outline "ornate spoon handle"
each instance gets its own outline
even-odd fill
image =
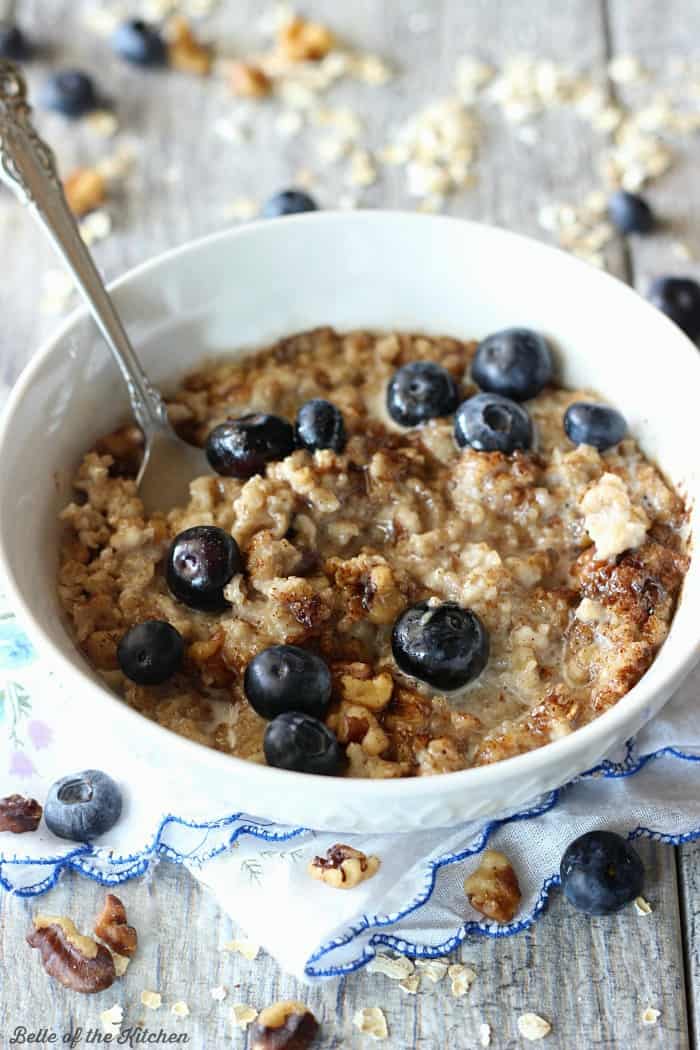
[[[66,200],[52,150],[39,136],[32,124],[25,80],[18,68],[8,61],[0,61],[0,177],[30,209],[48,234],[68,267],[112,353],[126,382],[134,414],[146,437],[155,430],[168,425],[165,406],[159,394],[152,386],[139,362],[91,255],[84,242]]]

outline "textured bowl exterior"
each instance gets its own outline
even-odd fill
[[[205,357],[249,350],[292,332],[318,325],[413,330],[473,339],[510,325],[527,325],[545,333],[556,348],[561,381],[595,389],[621,409],[646,452],[687,497],[694,525],[700,474],[687,429],[678,420],[694,420],[700,383],[700,354],[677,328],[622,283],[558,251],[504,231],[454,219],[396,213],[311,213],[214,235],[148,262],[113,285],[114,296],[148,372],[166,389]],[[41,652],[53,665],[65,687],[84,698],[85,719],[80,728],[88,756],[107,725],[115,747],[158,770],[171,785],[171,811],[211,819],[239,809],[280,822],[345,832],[411,831],[511,813],[593,765],[632,734],[660,709],[699,657],[700,569],[693,558],[672,630],[653,666],[629,695],[591,725],[536,751],[491,766],[445,775],[386,782],[310,777],[237,760],[188,741],[143,718],[111,693],[78,653],[63,622],[55,591],[59,508],[69,500],[71,475],[82,453],[97,436],[128,416],[128,402],[114,366],[91,321],[80,311],[38,352],[13,390],[0,437],[0,560],[19,613]]]

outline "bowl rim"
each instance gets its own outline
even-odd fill
[[[275,779],[280,790],[295,784],[311,787],[332,781],[338,803],[355,803],[378,792],[393,800],[398,796],[422,798],[438,793],[449,785],[450,792],[467,791],[478,778],[480,789],[502,789],[504,782],[541,771],[551,764],[570,764],[573,777],[579,773],[574,757],[598,736],[609,736],[629,720],[631,705],[642,715],[645,699],[645,682],[652,673],[657,658],[632,689],[593,721],[564,737],[523,753],[481,766],[425,777],[408,777],[380,780],[372,778],[329,777],[280,769],[227,754],[176,733],[130,707],[104,683],[90,677],[87,661],[85,673],[72,663],[35,620],[29,604],[17,584],[0,527],[0,568],[13,606],[40,653],[45,653],[63,681],[85,688],[93,687],[126,725],[148,736],[161,753],[176,747],[182,760],[208,765],[208,771],[235,779],[238,774],[245,774],[249,790],[254,790],[258,776],[265,779],[269,788]],[[558,248],[504,228],[458,217],[385,209],[360,209],[352,211],[328,210],[285,216],[272,221],[263,219],[209,233],[162,252],[133,267],[107,285],[110,293],[120,293],[166,264],[197,253],[221,241],[251,238],[293,225],[330,225],[334,223],[388,223],[462,227],[465,232],[519,245],[536,254],[555,257],[575,275],[577,271],[608,286],[611,282],[641,310],[653,315],[675,341],[682,341],[697,360],[700,377],[700,354],[690,339],[672,322],[620,278],[591,266]],[[0,417],[0,460],[16,414],[30,390],[35,375],[53,354],[60,354],[63,340],[75,326],[90,316],[86,305],[80,305],[40,344],[13,385]],[[695,643],[653,688],[655,692],[665,691],[669,697],[700,658],[700,644]]]

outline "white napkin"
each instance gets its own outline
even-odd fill
[[[177,812],[171,812],[170,769],[139,768],[127,753],[96,752],[94,738],[83,737],[84,715],[76,701],[43,666],[0,593],[0,797],[16,792],[43,800],[53,780],[84,768],[101,768],[119,780],[125,796],[121,820],[100,846],[77,845],[55,838],[42,824],[35,834],[0,833],[0,885],[24,896],[39,894],[53,886],[62,869],[69,867],[111,886],[145,872],[159,857],[182,863],[215,894],[223,909],[287,971],[310,980],[356,970],[384,947],[418,956],[443,956],[469,934],[500,936],[516,933],[534,921],[545,904],[549,889],[557,883],[559,860],[568,842],[590,828],[607,827],[633,838],[644,835],[675,843],[700,836],[700,721],[697,702],[700,670],[693,673],[664,711],[618,754],[569,786],[540,799],[532,808],[503,820],[407,835],[343,836],[279,826],[239,813],[210,813],[206,798],[179,799]],[[462,884],[488,843],[506,853],[516,870],[524,899],[515,921],[505,928],[486,921],[468,905]],[[381,867],[375,877],[348,891],[335,890],[309,877],[307,862],[340,840],[381,858]]]

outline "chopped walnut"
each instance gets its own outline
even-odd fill
[[[187,20],[180,16],[175,16],[168,24],[168,53],[170,65],[181,71],[203,76],[208,75],[211,69],[212,61],[211,50],[197,41]]]
[[[279,1001],[267,1007],[260,1012],[252,1026],[250,1040],[251,1050],[305,1050],[315,1038],[319,1027],[315,1017],[303,1002],[295,1001]]]
[[[346,754],[348,761],[348,775],[352,777],[365,777],[373,779],[392,779],[408,775],[410,768],[410,764],[406,762],[396,762],[387,760],[367,754],[359,743],[349,743],[346,749]]]
[[[230,66],[229,82],[233,91],[237,96],[252,98],[261,98],[267,96],[271,90],[271,81],[262,68],[250,62],[237,61]]]
[[[106,179],[96,168],[78,168],[64,180],[64,190],[67,202],[74,215],[81,217],[87,214],[103,204],[106,198]]]
[[[114,962],[108,949],[78,932],[72,920],[66,917],[59,917],[39,914],[34,919],[34,928],[27,936],[27,942],[31,947],[39,949],[43,967],[48,974],[70,990],[86,994],[96,993],[111,986],[115,978]]]
[[[299,16],[295,16],[280,27],[278,35],[278,46],[284,57],[293,62],[310,61],[317,61],[323,58],[334,46],[334,36],[328,28],[319,23],[307,21]]]
[[[381,863],[378,857],[373,855],[367,856],[362,852],[344,844],[335,844],[326,851],[325,857],[316,856],[309,864],[307,869],[312,878],[322,881],[333,888],[350,889],[374,876],[379,869]]]
[[[356,676],[353,670],[349,672],[341,674],[339,685],[340,693],[343,700],[351,704],[360,705],[369,709],[374,712],[382,711],[390,702],[394,686],[393,678],[389,672],[383,671],[373,677]],[[369,665],[359,664],[350,664],[351,669],[359,668],[363,669]]]
[[[510,923],[519,909],[521,894],[516,875],[508,858],[498,851],[488,850],[483,853],[479,867],[465,880],[464,888],[470,903],[476,910],[500,923]]]
[[[43,811],[41,806],[36,800],[26,798],[18,794],[14,794],[0,799],[0,832],[6,831],[18,834],[34,831],[39,825]]]
[[[380,1007],[367,1007],[357,1011],[353,1018],[353,1025],[362,1032],[369,1035],[376,1040],[382,1040],[388,1037],[388,1029],[385,1016]]]
[[[387,750],[390,742],[389,738],[380,725],[376,717],[365,707],[355,704],[341,703],[339,711],[329,716],[328,725],[335,733],[340,743],[345,744],[358,743],[368,756],[377,757]]]
[[[131,957],[135,952],[137,945],[137,933],[133,926],[128,925],[126,911],[120,899],[111,893],[106,898],[104,906],[95,923],[94,932],[112,951],[122,956]]]

